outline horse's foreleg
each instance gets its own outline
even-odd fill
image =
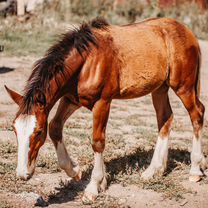
[[[164,85],[162,86],[157,90],[152,93],[152,98],[154,107],[156,111],[158,126],[159,133],[158,138],[152,160],[150,165],[142,174],[142,178],[146,180],[151,178],[154,176],[159,174],[159,175],[163,174],[166,168],[168,152],[168,139],[171,127],[171,125],[173,118],[172,110],[169,102],[168,93],[168,86]]]
[[[90,182],[87,186],[85,190],[85,192],[82,199],[84,204],[85,203],[89,203],[94,202],[96,198],[100,189],[105,190],[107,183],[105,176],[105,168],[103,158],[103,153],[105,146],[105,133],[110,107],[110,102],[104,100],[100,100],[98,101],[97,101],[93,108],[93,134],[92,147],[94,151],[94,168],[93,168]]]
[[[72,113],[79,108],[79,106],[72,104],[67,98],[63,97],[60,101],[57,111],[54,117],[51,121],[49,125],[49,134],[53,142],[56,149],[58,160],[59,165],[66,173],[69,177],[73,177],[76,181],[77,180],[81,179],[81,173],[79,169],[79,166],[75,164],[74,163],[69,156],[64,143],[62,136],[63,127],[65,122]]]

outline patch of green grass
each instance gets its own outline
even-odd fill
[[[42,56],[45,52],[52,44],[57,38],[57,34],[61,33],[60,29],[55,28],[52,26],[47,25],[43,25],[40,23],[36,21],[32,22],[29,22],[25,24],[15,21],[15,19],[10,19],[9,23],[5,21],[2,22],[2,28],[3,28],[0,34],[1,45],[4,45],[4,54],[8,55],[17,56],[25,56],[29,55],[38,56]]]

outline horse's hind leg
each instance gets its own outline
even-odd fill
[[[180,89],[175,90],[175,91],[178,96],[182,101],[190,116],[193,128],[193,132],[194,134],[193,138],[193,142],[191,154],[191,165],[189,181],[194,181],[196,182],[199,181],[201,177],[203,174],[200,168],[206,168],[206,161],[203,154],[202,150],[201,137],[201,133],[203,125],[204,113],[205,109],[203,105],[199,100],[198,96],[194,87],[189,88],[185,86],[184,86]]]
[[[152,97],[153,103],[156,113],[159,133],[155,149],[151,163],[149,167],[143,172],[141,177],[145,180],[149,179],[158,174],[160,175],[163,174],[166,168],[168,152],[168,139],[171,127],[171,124],[173,119],[173,115],[171,107],[169,102],[168,91],[169,87],[165,84],[164,83],[161,87],[152,93]]]
[[[79,106],[73,104],[65,97],[63,97],[60,101],[57,111],[54,117],[51,121],[49,125],[49,134],[53,142],[56,149],[58,160],[59,165],[66,173],[69,177],[73,177],[76,181],[81,179],[81,173],[79,169],[79,166],[74,164],[74,163],[69,156],[64,143],[62,136],[63,127],[65,122],[73,112],[79,108]]]

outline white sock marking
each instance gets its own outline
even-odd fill
[[[155,148],[155,149],[151,163],[149,167],[143,172],[141,177],[146,180],[147,179],[152,178],[155,174],[159,172],[161,173],[165,170],[167,162],[168,150],[168,137],[161,138],[159,135],[158,138]]]
[[[201,140],[201,136],[198,137],[200,138],[196,138],[194,135],[193,140],[193,142],[191,156],[191,167],[190,174],[193,175],[202,175],[202,173],[200,169],[200,163],[202,162],[204,155],[203,157],[202,149]]]
[[[159,136],[156,144],[154,153],[151,163],[151,165],[155,167],[156,168],[163,167],[161,166],[167,165],[163,163],[166,163],[168,154],[168,137],[161,138],[160,136]]]
[[[65,170],[65,171],[69,177],[73,177],[78,173],[76,172],[80,169],[76,167],[78,166],[76,166],[74,167],[73,163],[67,152],[67,151],[63,142],[58,142],[56,152],[57,152],[58,162],[60,167]]]
[[[98,187],[100,183],[105,175],[105,173],[103,157],[102,153],[95,153],[94,156],[94,160],[95,160],[90,182],[85,190],[88,193],[90,193],[94,195],[98,195]]]

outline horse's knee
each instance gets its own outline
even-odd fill
[[[94,151],[95,152],[102,153],[104,151],[105,145],[105,140],[94,140],[92,146],[92,147]]]
[[[195,135],[198,137],[200,135],[198,135],[201,130],[203,126],[204,120],[204,114],[205,108],[203,104],[201,102],[199,106],[198,104],[191,113],[191,117],[194,130]]]
[[[204,115],[205,111],[205,107],[198,99],[198,110],[200,117],[202,125],[203,123]]]

